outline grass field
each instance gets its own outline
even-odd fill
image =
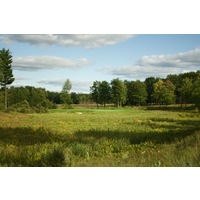
[[[0,166],[99,166],[196,166],[200,166],[200,114],[194,110],[177,110],[163,109],[127,108],[105,108],[100,109],[90,108],[76,108],[72,109],[56,109],[44,114],[0,113]]]

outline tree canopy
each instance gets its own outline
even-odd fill
[[[10,51],[3,48],[4,49],[0,50],[0,85],[3,87],[4,91],[4,108],[6,112],[8,108],[7,95],[7,85],[10,85],[15,80],[12,73],[12,56]]]

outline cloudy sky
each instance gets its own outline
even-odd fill
[[[116,77],[122,80],[144,80],[148,77],[159,77],[164,78],[169,74],[178,74],[190,71],[195,71],[200,70],[200,35],[188,34],[143,34],[139,35],[123,34],[74,34],[43,35],[37,34],[33,35],[29,34],[24,35],[20,34],[8,35],[4,34],[0,36],[0,49],[5,48],[11,51],[13,58],[13,72],[15,79],[13,86],[23,86],[28,85],[45,88],[51,91],[61,91],[63,85],[66,79],[70,79],[72,83],[72,91],[84,93],[88,91],[94,80],[105,80],[109,82]]]

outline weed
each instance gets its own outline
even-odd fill
[[[200,166],[200,119],[199,114],[194,111],[183,110],[179,111],[164,110],[127,108],[123,109],[108,108],[104,109],[83,109],[79,108],[69,109],[56,109],[51,112],[43,114],[0,113],[0,166],[49,166],[53,167],[62,166],[161,166]]]

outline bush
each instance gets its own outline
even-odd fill
[[[77,156],[84,157],[82,158],[87,158],[88,160],[89,156],[89,150],[88,145],[80,143],[74,142],[76,143],[72,143],[70,146],[73,154]]]
[[[65,166],[66,162],[65,161],[65,154],[63,148],[59,147],[54,147],[48,151],[46,151],[48,152],[41,157],[41,162],[42,166],[48,167],[46,166],[53,167],[60,167]]]
[[[7,109],[10,111],[14,111],[24,113],[28,113],[32,112],[32,110],[27,100],[24,100],[24,101],[14,104]]]

